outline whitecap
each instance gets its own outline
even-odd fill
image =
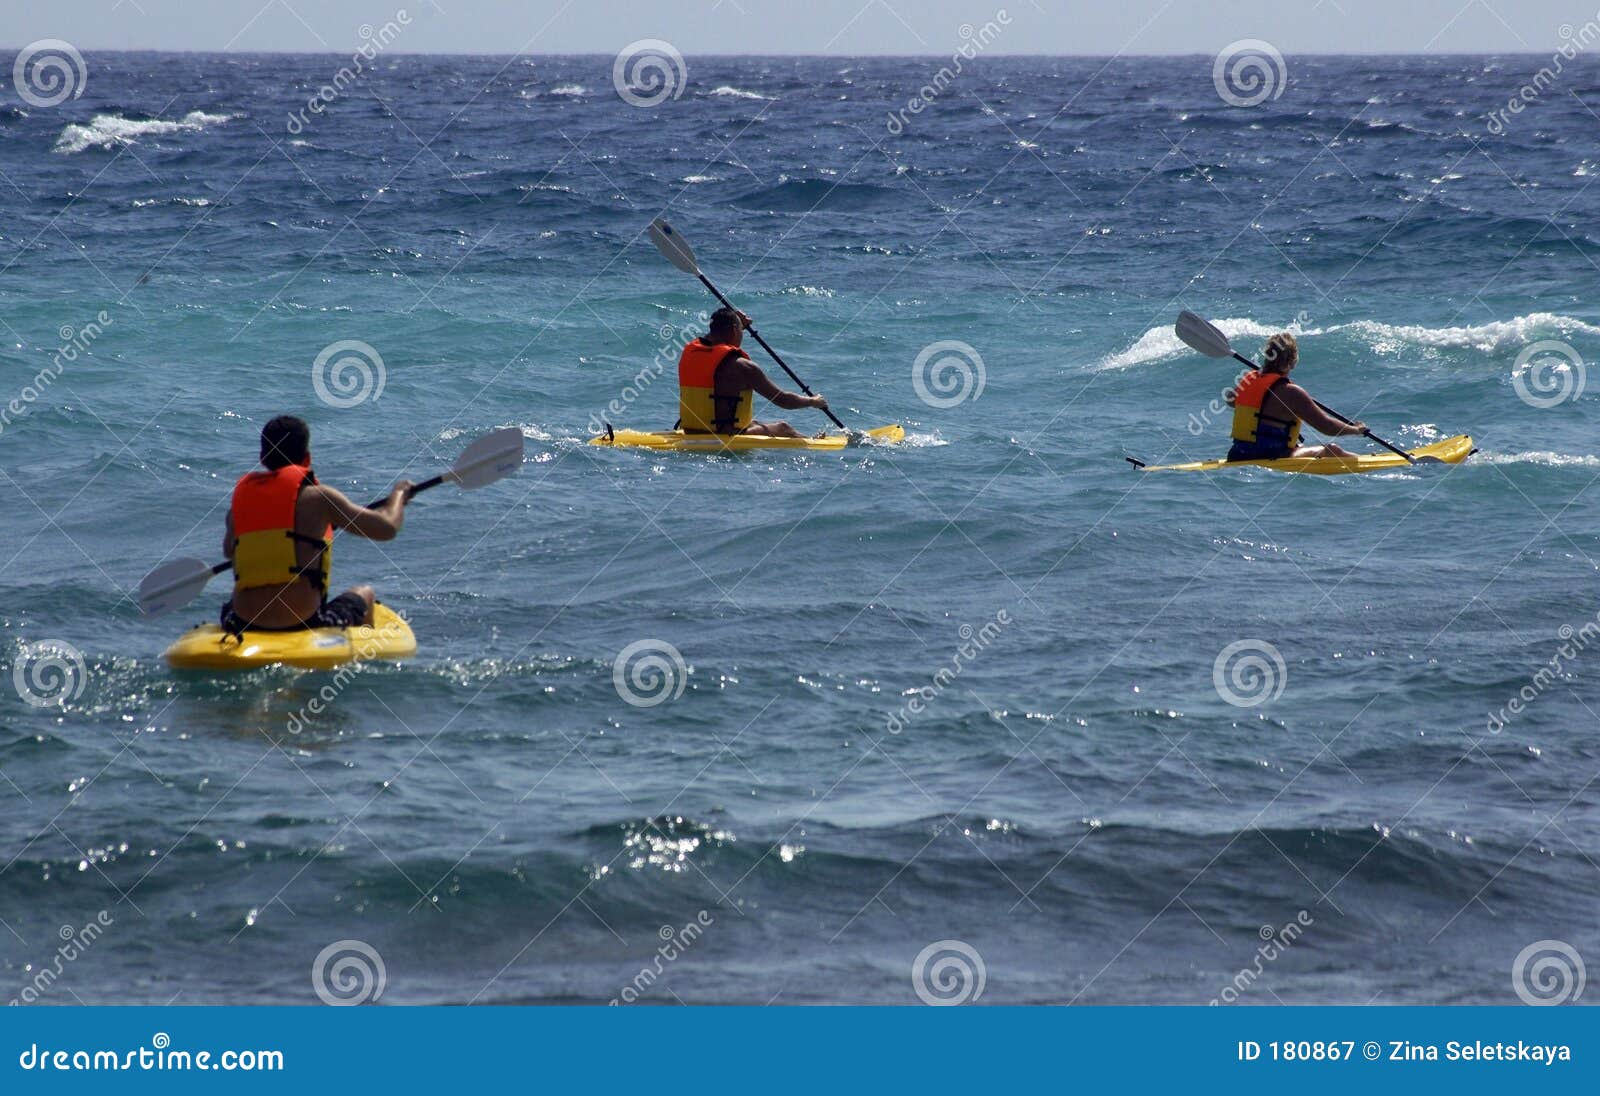
[[[733,98],[766,101],[774,101],[772,97],[765,96],[758,93],[722,84],[706,94],[710,97]]]
[[[583,86],[575,84],[564,84],[551,89],[550,94],[555,96],[572,97],[581,96],[587,94],[586,90]]]
[[[81,152],[91,148],[109,149],[132,144],[141,138],[165,136],[186,132],[198,132],[209,126],[232,121],[235,115],[211,114],[197,110],[190,112],[177,121],[158,119],[131,119],[115,114],[94,114],[87,124],[68,124],[59,135],[53,151],[66,154]]]

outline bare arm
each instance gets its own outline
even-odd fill
[[[1345,423],[1322,410],[1302,387],[1287,381],[1273,386],[1272,393],[1287,411],[1320,433],[1329,436],[1361,435],[1365,433],[1364,422]]]
[[[374,541],[392,541],[402,528],[408,491],[411,485],[407,480],[397,483],[383,503],[373,509],[357,505],[337,489],[327,485],[318,485],[315,489],[319,491],[328,514],[328,520],[334,527]]]
[[[781,389],[767,376],[763,370],[747,357],[727,361],[725,368],[740,370],[741,387],[747,386],[780,408],[787,410],[813,408],[826,409],[827,403],[821,396],[810,396]]]
[[[223,541],[223,553],[225,558],[231,561],[234,557],[236,541],[231,511],[225,515],[225,531]]]

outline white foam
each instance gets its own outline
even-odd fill
[[[1349,333],[1378,353],[1397,353],[1409,347],[1470,349],[1490,353],[1535,342],[1542,338],[1569,337],[1576,334],[1600,335],[1600,327],[1570,316],[1546,312],[1537,312],[1509,320],[1470,325],[1432,328],[1420,325],[1393,325],[1365,319],[1323,328],[1263,324],[1249,318],[1229,318],[1213,321],[1230,339],[1264,339],[1281,330],[1291,330],[1301,337]],[[1128,349],[1108,355],[1092,366],[1097,370],[1117,369],[1156,362],[1191,353],[1169,325],[1148,330]]]
[[[711,97],[734,98],[764,101],[773,101],[773,99],[758,93],[726,85],[722,85],[715,88],[707,94]]]
[[[575,84],[564,84],[551,89],[550,94],[555,96],[572,97],[581,96],[586,94],[586,90],[583,86]]]
[[[144,137],[163,136],[186,132],[198,132],[209,126],[229,122],[234,115],[209,114],[199,110],[190,112],[177,121],[157,119],[132,119],[114,114],[95,114],[87,124],[69,124],[61,132],[52,151],[67,154],[77,153],[91,148],[107,149],[131,144]]]
[[[1492,464],[1517,464],[1528,463],[1554,467],[1600,467],[1600,456],[1588,455],[1562,454],[1551,451],[1532,451],[1520,453],[1507,453],[1481,452],[1474,456],[1473,461]]]

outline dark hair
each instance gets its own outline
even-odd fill
[[[737,311],[730,307],[722,307],[713,312],[709,319],[709,332],[714,335],[719,332],[730,333],[738,331],[742,325]]]
[[[309,456],[310,428],[303,420],[294,416],[284,415],[273,418],[262,428],[260,444],[260,461],[269,471],[305,462]]]

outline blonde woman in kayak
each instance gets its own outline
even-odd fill
[[[787,422],[762,423],[753,420],[753,394],[757,393],[784,410],[811,408],[827,411],[828,404],[821,394],[810,396],[781,389],[741,350],[743,330],[751,321],[746,314],[724,306],[711,315],[708,334],[685,345],[677,368],[680,384],[679,426],[687,433],[742,434],[797,438],[803,436]]]
[[[1354,455],[1336,444],[1299,445],[1302,422],[1328,437],[1365,434],[1365,423],[1340,421],[1323,410],[1304,389],[1287,378],[1298,362],[1298,346],[1292,333],[1284,332],[1273,335],[1267,343],[1262,369],[1245,374],[1225,398],[1234,411],[1232,426],[1233,443],[1227,457],[1229,461],[1302,457],[1349,457]]]
[[[328,599],[333,533],[337,528],[377,542],[391,540],[401,531],[411,482],[400,480],[380,506],[370,509],[356,504],[335,488],[319,484],[311,469],[310,432],[307,423],[293,416],[278,416],[267,423],[261,432],[260,461],[265,470],[246,473],[236,484],[226,522],[223,551],[233,565],[235,584],[232,598],[221,608],[222,629],[237,634],[245,630],[288,631],[324,627],[348,627],[372,623],[375,594],[371,586],[357,586]]]

